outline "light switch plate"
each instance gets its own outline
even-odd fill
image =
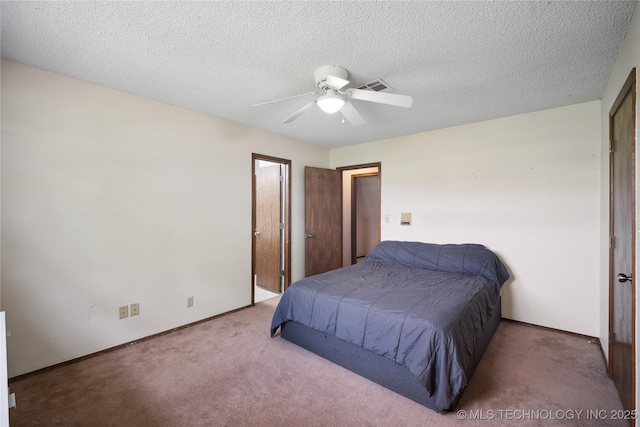
[[[409,212],[402,212],[401,214],[401,218],[400,225],[405,225],[410,226],[411,224],[411,213]]]

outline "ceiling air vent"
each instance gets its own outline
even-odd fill
[[[377,80],[367,83],[357,87],[355,88],[358,89],[369,90],[378,92],[382,91],[387,92],[392,92],[395,90],[392,88],[386,83],[382,80],[381,79],[377,79]]]

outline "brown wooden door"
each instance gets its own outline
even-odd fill
[[[610,374],[619,392],[624,408],[631,410],[635,407],[635,316],[634,308],[635,290],[633,273],[635,269],[635,185],[634,177],[635,161],[635,69],[622,90],[610,113],[610,171],[611,175],[610,230],[611,239],[610,252],[610,335],[609,344]]]
[[[281,292],[280,286],[281,264],[280,252],[281,244],[281,165],[272,165],[274,166],[259,167],[255,169],[256,183],[256,217],[254,234],[255,242],[255,265],[256,285],[274,292]]]
[[[333,170],[310,167],[305,167],[305,277],[310,276],[342,267],[342,172]]]

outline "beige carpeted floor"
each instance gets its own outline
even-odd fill
[[[269,328],[272,314],[279,298],[273,298],[250,308],[93,358],[13,383],[10,388],[17,396],[17,408],[10,411],[11,426],[410,426],[609,426],[630,424],[611,419],[611,411],[622,408],[613,384],[607,375],[600,349],[583,338],[507,321],[502,322],[455,412],[438,414],[290,343],[279,337],[269,338]]]

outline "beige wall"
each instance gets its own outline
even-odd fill
[[[439,243],[481,243],[498,253],[507,265],[513,279],[504,287],[503,317],[593,336],[599,333],[598,313],[599,303],[600,123],[600,101],[587,103],[338,149],[331,150],[331,167],[361,163],[382,162],[382,219],[389,215],[390,223],[382,222],[382,239],[420,241]],[[401,212],[412,212],[412,226],[399,226]]]
[[[329,167],[328,150],[139,97],[7,61],[2,61],[2,302],[11,336],[8,342],[9,376],[15,376],[251,304],[251,156],[253,152],[292,160],[292,279],[303,277],[303,199],[304,166]],[[118,321],[118,306],[139,302],[141,315]],[[187,297],[194,296],[194,307],[186,308]]]
[[[609,214],[609,112],[632,68],[636,67],[636,79],[640,76],[640,12],[636,9],[625,38],[609,78],[608,84],[602,97],[601,124],[601,196],[600,215],[601,219],[600,258],[600,305],[599,309],[600,331],[600,337],[605,353],[608,358],[609,296],[609,250],[608,246]],[[640,376],[640,359],[638,350],[640,342],[640,323],[638,319],[640,311],[640,299],[636,297],[636,374]],[[636,101],[636,159],[640,149],[638,142],[638,134],[640,130],[640,110],[637,96]],[[640,235],[636,235],[636,271],[632,274],[637,277],[637,268],[640,264],[640,252],[637,247],[640,242]],[[636,408],[640,408],[640,380],[636,380]],[[636,212],[640,212],[639,207],[640,197],[636,196]],[[640,162],[636,161],[636,184],[640,166]],[[638,80],[636,82],[636,91],[640,87]],[[636,229],[640,234],[640,227],[636,223]],[[635,284],[637,296],[638,284]]]

